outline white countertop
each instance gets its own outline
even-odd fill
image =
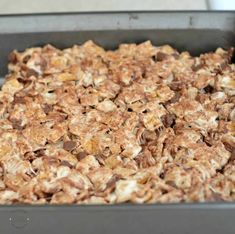
[[[134,10],[206,10],[207,8],[206,0],[178,0],[180,1],[172,0],[110,0],[50,0],[0,0],[0,14],[15,13],[29,13],[52,12],[58,12],[91,11],[111,11]]]

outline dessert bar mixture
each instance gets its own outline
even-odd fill
[[[30,48],[22,52],[13,51],[9,56],[9,72],[0,91],[0,204],[24,203],[37,204],[60,204],[64,203],[87,204],[144,203],[157,203],[231,201],[235,201],[235,64],[232,64],[233,49],[225,50],[219,48],[214,52],[205,53],[195,58],[188,52],[180,52],[168,45],[156,47],[148,41],[141,44],[121,44],[117,50],[107,51],[88,40],[84,45],[76,45],[70,48],[61,50],[49,45],[39,48]]]

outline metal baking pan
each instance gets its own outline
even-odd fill
[[[181,51],[188,50],[194,55],[213,50],[219,47],[228,48],[235,45],[235,12],[136,12],[126,13],[87,13],[20,15],[0,15],[0,78],[6,74],[7,56],[12,49],[22,50],[28,47],[44,45],[50,43],[60,48],[68,47],[74,44],[79,44],[91,39],[108,49],[116,48],[120,43],[139,42],[151,40],[154,45],[170,44]],[[108,233],[117,234],[126,233],[145,234],[196,234],[200,233],[207,234],[223,233],[224,234],[235,233],[234,219],[235,215],[235,203],[199,203],[194,204],[166,204],[140,205],[126,204],[105,206],[107,205],[83,206],[79,205],[49,206],[14,205],[6,206],[0,206],[0,234],[43,234],[49,233],[66,234],[104,234]]]

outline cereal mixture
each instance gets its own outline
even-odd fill
[[[87,204],[142,203],[201,202],[208,201],[235,201],[235,65],[231,61],[233,49],[226,51],[220,48],[213,53],[206,53],[194,58],[187,52],[180,53],[168,45],[155,47],[148,41],[141,44],[123,44],[115,51],[106,51],[89,40],[83,45],[61,50],[49,45],[42,48],[30,48],[21,53],[14,50],[9,56],[9,72],[0,93],[0,204],[20,203],[43,204],[48,203],[57,204],[66,203]]]

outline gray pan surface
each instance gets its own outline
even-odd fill
[[[214,50],[218,47],[228,48],[235,45],[235,12],[135,12],[125,13],[89,13],[18,15],[0,15],[0,77],[4,77],[7,72],[7,55],[14,49],[21,50],[33,46],[39,46],[50,43],[60,48],[65,48],[73,45],[82,43],[90,39],[107,49],[114,49],[121,43],[142,42],[150,39],[154,45],[170,44],[180,51],[187,50],[194,55]],[[174,234],[235,234],[235,203],[207,203],[205,204],[173,204],[133,205],[129,204],[105,206],[78,206],[74,205],[68,206],[40,206],[20,205],[0,206],[0,234],[45,234],[49,233],[66,234],[104,234],[108,233],[117,234]]]

